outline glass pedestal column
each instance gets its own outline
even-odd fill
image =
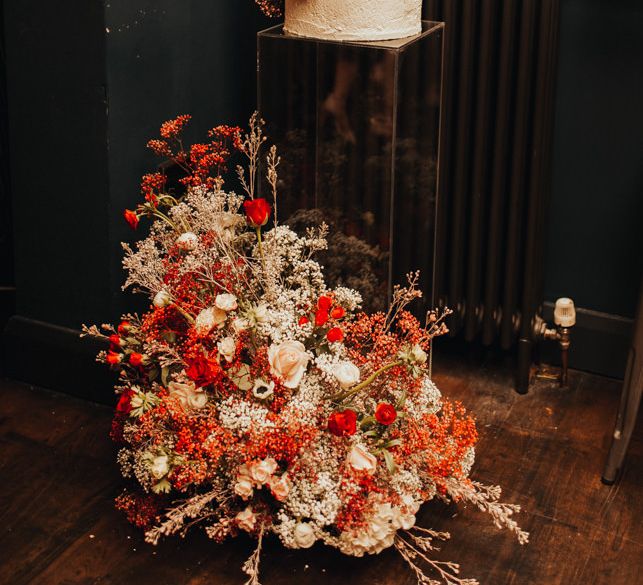
[[[425,294],[424,304],[415,308],[420,314],[432,304],[433,261],[437,202],[438,158],[444,23],[424,22],[420,35],[392,41],[364,42],[335,42],[285,35],[280,25],[258,33],[258,107],[271,143],[275,143],[281,156],[278,207],[280,221],[289,223],[296,231],[325,220],[331,229],[328,252],[321,258],[331,284],[340,284],[361,290],[366,308],[372,311],[385,308],[395,283],[405,283],[405,273],[418,268],[421,272],[420,286]]]

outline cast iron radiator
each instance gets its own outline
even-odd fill
[[[487,345],[498,342],[505,349],[518,344],[517,391],[526,393],[531,359],[533,321],[542,299],[543,224],[549,189],[551,139],[553,122],[559,9],[558,0],[427,0],[424,17],[446,22],[438,220],[436,244],[435,299],[455,310],[450,325],[452,333],[470,341],[476,339]]]

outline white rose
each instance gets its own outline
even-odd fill
[[[260,486],[266,483],[278,468],[276,461],[272,458],[267,458],[261,461],[257,461],[250,465],[249,472],[250,477],[256,484]]]
[[[235,518],[237,525],[242,529],[250,532],[254,529],[256,522],[256,517],[252,510],[253,509],[249,506],[242,511],[237,514]]]
[[[216,307],[209,307],[211,308],[204,309],[197,315],[194,326],[199,335],[207,335],[215,326],[219,326],[226,320],[226,312]]]
[[[163,308],[167,306],[172,302],[172,298],[170,294],[165,290],[161,290],[157,292],[153,300],[153,305],[158,308]]]
[[[285,386],[289,388],[293,389],[298,387],[305,372],[309,358],[302,343],[298,341],[286,341],[278,345],[272,344],[268,350],[268,358],[270,365],[270,370],[273,375],[282,379]]]
[[[158,480],[164,477],[169,471],[169,459],[167,455],[160,455],[153,458],[151,463],[150,470],[153,477]]]
[[[234,492],[245,500],[249,499],[253,493],[253,486],[252,481],[246,475],[242,475],[238,477],[237,481],[234,486]]]
[[[272,381],[268,382],[262,379],[257,379],[254,384],[253,391],[253,395],[260,400],[264,400],[269,398],[273,395],[275,383]]]
[[[237,298],[235,295],[227,293],[223,293],[217,295],[215,299],[215,306],[221,310],[228,312],[236,309],[238,305],[237,302]]]
[[[254,308],[254,314],[255,320],[259,323],[266,323],[269,319],[269,313],[267,305],[265,303],[261,303]]]
[[[198,243],[198,238],[195,233],[190,232],[186,232],[177,238],[176,243],[178,247],[182,250],[186,251],[190,251],[195,249]]]
[[[246,319],[240,318],[238,317],[233,320],[232,325],[233,331],[238,334],[248,329],[250,325]]]
[[[190,381],[185,383],[173,382],[168,383],[168,390],[171,396],[176,397],[185,408],[189,408],[198,409],[203,408],[206,404],[208,399],[206,393],[202,390],[196,388],[194,382]]]
[[[286,473],[280,477],[272,476],[269,480],[268,484],[273,495],[278,501],[284,501],[288,495],[290,488],[290,483]]]
[[[411,355],[413,359],[416,363],[421,365],[427,362],[427,353],[416,343],[411,350]]]
[[[236,345],[234,339],[231,337],[225,337],[217,344],[218,352],[224,357],[227,362],[231,362],[234,358],[236,351]]]
[[[374,472],[377,466],[377,458],[359,445],[354,445],[351,450],[348,457],[348,463],[354,470],[361,471],[365,471],[370,474]]]
[[[302,548],[309,548],[315,543],[316,539],[313,527],[309,523],[305,523],[299,522],[296,526],[294,530],[294,539],[297,547]]]
[[[349,388],[357,384],[360,380],[360,372],[358,367],[351,362],[342,362],[336,365],[333,371],[333,373],[342,388]]]

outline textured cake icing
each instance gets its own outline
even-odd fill
[[[421,0],[285,0],[285,21],[284,30],[288,33],[301,36],[335,40],[386,40],[406,37],[417,34],[421,31]]]

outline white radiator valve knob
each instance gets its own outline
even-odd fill
[[[572,299],[563,297],[556,300],[554,311],[554,323],[560,327],[573,327],[576,322],[576,313],[574,303]]]

